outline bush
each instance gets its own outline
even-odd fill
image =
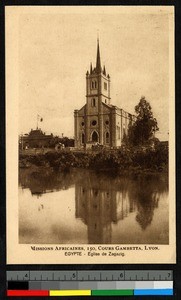
[[[111,150],[106,150],[98,152],[84,153],[86,152],[77,152],[73,153],[69,151],[53,152],[48,152],[44,154],[40,154],[28,156],[22,155],[20,157],[20,161],[28,162],[37,166],[48,166],[52,168],[57,171],[60,170],[68,170],[72,167],[83,168],[88,168],[96,170],[96,171],[101,170],[111,169],[118,170],[144,170],[149,169],[159,171],[167,170],[168,166],[168,149],[158,146],[154,151],[148,148],[144,149],[140,148],[124,148],[119,150],[109,151]]]

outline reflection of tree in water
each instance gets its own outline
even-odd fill
[[[73,185],[75,185],[75,217],[81,219],[83,223],[87,225],[88,238],[88,242],[94,244],[107,244],[112,242],[112,224],[116,224],[120,221],[124,219],[130,214],[137,211],[136,220],[144,231],[152,221],[155,208],[158,208],[160,194],[167,193],[168,191],[168,180],[166,176],[160,175],[133,177],[110,176],[109,174],[102,173],[98,174],[89,170],[74,170],[70,173],[57,173],[47,169],[38,170],[20,169],[19,178],[19,183],[22,188],[30,188],[32,195],[40,196],[44,193],[65,189],[67,189]]]
[[[155,207],[156,208],[158,208],[159,200],[161,194],[169,192],[168,191],[168,181],[166,177],[167,176],[159,176],[154,175],[150,176],[146,176],[138,178],[133,184],[131,189],[129,189],[129,196],[130,200],[133,199],[136,201],[137,205],[137,211],[136,220],[140,225],[143,230],[144,230],[148,227],[147,226],[151,224],[154,214]]]
[[[60,173],[62,172],[57,173],[52,171],[48,169],[43,169],[40,171],[35,170],[33,171],[29,169],[20,169],[19,176],[19,183],[22,188],[29,188],[33,196],[34,195],[40,196],[44,193],[46,193],[61,190],[65,190],[67,189],[74,184],[74,176],[69,173]]]
[[[154,175],[126,178],[117,176],[113,178],[104,174],[97,174],[89,172],[84,174],[84,180],[81,176],[76,182],[75,190],[76,210],[76,218],[80,218],[88,227],[88,239],[89,243],[111,243],[111,224],[122,220],[135,210],[137,211],[136,220],[138,222],[142,229],[146,229],[149,224],[151,224],[153,217],[155,208],[158,207],[160,195],[168,192],[168,184],[167,177],[159,175],[158,176]]]

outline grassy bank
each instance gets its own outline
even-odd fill
[[[67,171],[71,168],[77,168],[92,169],[96,171],[114,170],[116,172],[133,172],[137,173],[142,172],[168,172],[168,150],[159,148],[154,151],[150,150],[145,151],[137,149],[138,150],[117,150],[113,151],[105,150],[98,152],[92,152],[88,153],[84,152],[73,152],[63,151],[59,153],[55,152],[49,152],[41,154],[20,154],[20,167],[25,167],[25,168],[34,166],[39,167],[45,167],[52,168],[52,170],[57,171],[61,170],[63,171]]]

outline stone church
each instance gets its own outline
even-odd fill
[[[111,147],[117,147],[121,146],[123,138],[127,133],[129,124],[135,121],[135,116],[129,113],[118,107],[111,104],[110,90],[110,86],[111,82],[109,74],[106,72],[106,68],[101,66],[101,61],[99,43],[99,39],[97,42],[97,51],[96,66],[94,69],[91,62],[90,71],[87,71],[86,76],[86,104],[80,109],[74,111],[74,119],[75,141],[75,147],[79,148],[84,147],[88,148],[95,144],[99,143],[104,146]]]

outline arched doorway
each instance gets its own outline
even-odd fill
[[[92,134],[92,141],[94,142],[98,142],[98,134],[95,130]]]

